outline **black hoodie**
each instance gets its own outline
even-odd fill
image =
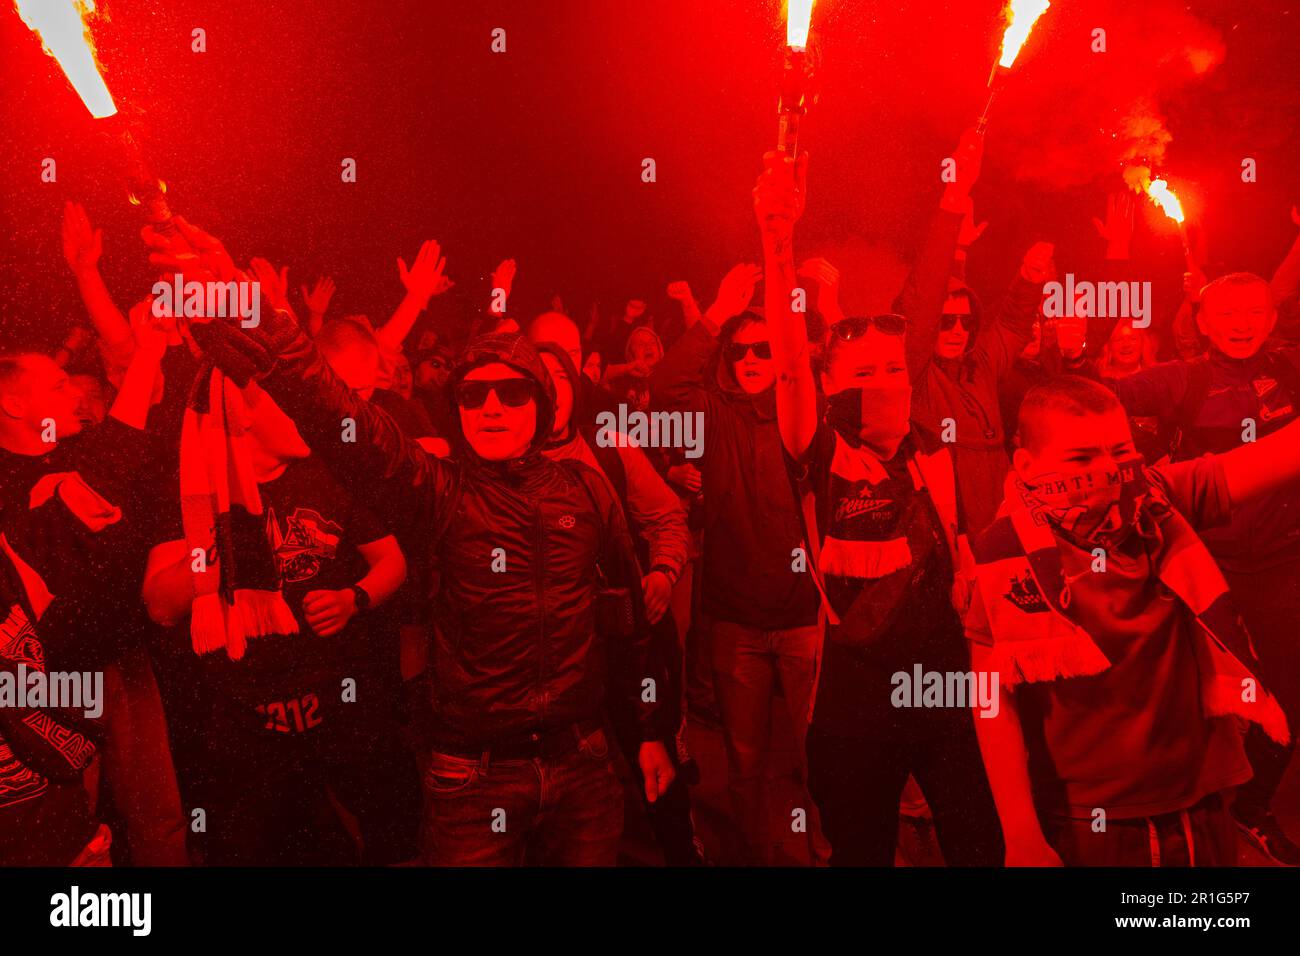
[[[740,388],[723,353],[745,317],[739,316],[726,322],[715,341],[704,319],[696,322],[668,351],[654,372],[652,392],[656,403],[669,409],[704,413],[703,458],[694,463],[702,471],[704,520],[702,608],[710,617],[765,630],[813,625],[817,620],[819,599],[810,575],[794,571],[795,549],[803,547],[802,525],[786,467],[786,459],[776,419],[774,388],[752,396]]]

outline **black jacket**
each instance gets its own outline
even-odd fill
[[[357,397],[335,376],[309,338],[299,333],[282,349],[271,373],[260,383],[295,421],[312,450],[323,457],[345,484],[381,515],[401,522],[426,542],[428,566],[440,572],[431,663],[434,744],[474,749],[538,734],[566,734],[572,725],[599,722],[607,698],[637,721],[644,739],[654,739],[654,703],[641,702],[642,681],[653,674],[633,545],[619,504],[594,472],[574,463],[554,463],[541,454],[554,415],[553,385],[535,350],[517,334],[483,336],[471,344],[448,386],[452,390],[472,367],[502,361],[539,383],[537,434],[529,451],[519,459],[497,463],[479,460],[459,436],[458,461],[438,460],[407,439],[387,414]],[[628,588],[638,624],[633,638],[617,646],[596,631],[597,566],[611,585]],[[339,421],[350,417],[356,423],[356,442],[341,442]]]

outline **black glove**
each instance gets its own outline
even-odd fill
[[[258,326],[245,328],[239,319],[215,319],[200,323],[189,323],[189,332],[204,354],[242,389],[249,381],[271,371],[280,355],[289,350],[290,346],[305,335],[292,313],[272,308],[264,297]]]

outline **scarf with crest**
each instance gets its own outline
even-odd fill
[[[1077,619],[1053,527],[1036,494],[1013,473],[1008,476],[1004,501],[996,520],[974,543],[975,580],[986,610],[992,639],[991,664],[1005,686],[1101,674],[1111,663]],[[1191,637],[1200,678],[1202,710],[1207,717],[1235,716],[1256,723],[1274,740],[1285,745],[1290,739],[1285,716],[1274,698],[1262,687],[1249,666],[1255,659],[1248,634],[1233,604],[1220,569],[1192,527],[1156,486],[1147,487],[1137,507],[1133,532],[1164,545],[1151,553],[1154,574],[1192,616]]]

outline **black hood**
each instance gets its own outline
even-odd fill
[[[557,344],[552,342],[539,342],[534,344],[539,353],[546,353],[556,358],[570,379],[573,405],[568,423],[563,434],[557,437],[553,437],[546,443],[549,448],[561,447],[571,441],[578,432],[579,423],[583,421],[583,378],[574,366],[569,354]]]
[[[462,355],[460,362],[452,371],[445,389],[455,413],[455,389],[471,370],[488,364],[503,363],[534,381],[539,386],[536,430],[529,448],[529,454],[540,452],[550,439],[555,417],[555,391],[550,375],[538,352],[528,340],[518,333],[500,333],[480,336],[471,341]],[[460,416],[456,412],[452,417],[459,441],[468,448],[468,443],[460,429]]]
[[[713,362],[713,380],[715,388],[727,399],[751,404],[760,418],[775,418],[775,388],[771,386],[760,393],[752,394],[745,391],[736,380],[732,366],[726,357],[726,350],[743,324],[754,321],[765,322],[762,312],[755,307],[729,319],[720,327]]]

